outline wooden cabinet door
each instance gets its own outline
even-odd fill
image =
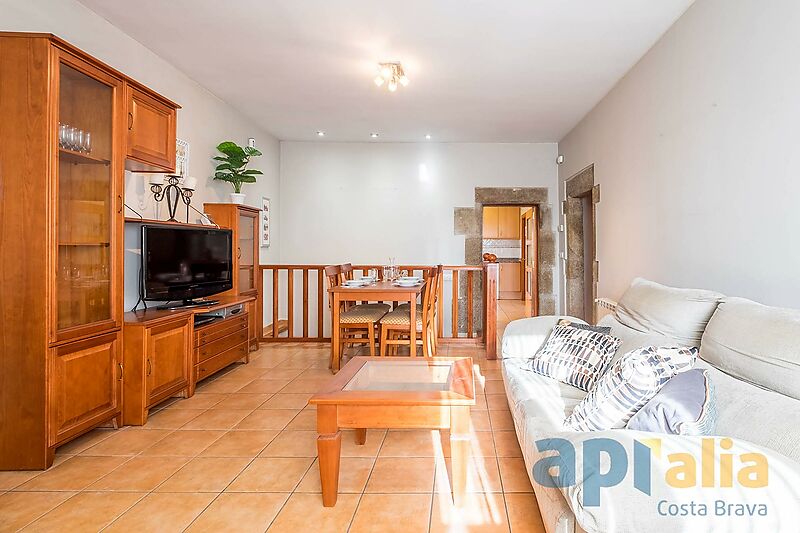
[[[236,226],[236,251],[238,278],[237,290],[239,295],[251,295],[257,292],[255,276],[259,250],[258,246],[259,212],[239,209]]]
[[[146,376],[148,405],[151,405],[187,386],[191,364],[192,331],[190,324],[191,317],[146,329],[146,353],[145,370]]]
[[[89,339],[63,345],[49,350],[49,444],[53,446],[79,433],[92,426],[107,420],[119,413],[121,403],[120,332],[114,332]]]
[[[500,263],[499,268],[499,292],[521,292],[521,263],[517,262],[513,262],[511,263]]]
[[[499,225],[498,238],[507,239],[520,239],[520,210],[516,207],[503,207],[499,209]]]
[[[176,109],[165,104],[159,100],[128,84],[127,91],[128,114],[127,119],[128,136],[127,149],[127,157],[133,160],[128,165],[129,170],[175,172],[176,132]]]
[[[53,190],[56,216],[53,232],[55,263],[51,285],[55,297],[51,301],[50,343],[70,340],[111,331],[121,326],[122,296],[122,277],[123,169],[121,164],[122,130],[119,123],[123,102],[123,82],[95,66],[65,52],[58,52],[54,68],[57,72],[57,93],[58,135],[54,136]],[[70,129],[73,135],[65,135]]]
[[[483,207],[483,238],[498,238],[499,236],[498,228],[499,220],[499,214],[500,208],[496,207]]]

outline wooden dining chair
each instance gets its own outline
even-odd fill
[[[345,346],[368,345],[370,350],[370,356],[376,356],[376,327],[380,319],[389,311],[390,306],[386,304],[364,304],[362,305],[352,305],[341,308],[339,317],[340,345],[339,353],[343,354]],[[346,278],[342,277],[342,265],[329,265],[324,270],[330,287],[339,286]],[[329,307],[332,307],[333,298],[329,298]]]
[[[354,279],[354,269],[351,263],[345,263],[340,265],[339,264],[340,269],[339,276],[340,284],[345,281]],[[370,309],[386,310],[387,313],[391,309],[391,305],[379,302],[364,302],[356,305],[359,306],[363,306],[362,309],[372,308]]]
[[[430,357],[434,355],[436,340],[434,336],[435,326],[435,298],[438,288],[437,283],[440,278],[439,273],[439,267],[434,267],[426,273],[425,280],[426,285],[423,291],[423,299],[422,304],[418,304],[418,311],[415,318],[415,327],[418,334],[415,346],[410,346],[410,331],[412,326],[410,322],[410,307],[398,308],[384,316],[380,321],[381,334],[380,355],[385,356],[391,346],[395,354],[398,346],[409,345],[410,355],[416,358],[417,344],[422,346],[423,356]]]

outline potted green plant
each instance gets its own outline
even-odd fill
[[[246,168],[251,158],[263,155],[258,149],[248,146],[242,147],[231,141],[224,141],[217,146],[217,150],[224,155],[212,158],[220,162],[215,169],[214,179],[231,183],[235,192],[230,194],[231,202],[235,204],[243,204],[245,197],[241,192],[242,183],[256,183],[256,176],[264,174],[259,170]]]

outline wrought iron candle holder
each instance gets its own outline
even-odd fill
[[[191,198],[193,194],[193,190],[188,188],[183,188],[178,185],[181,177],[177,175],[166,175],[168,185],[164,186],[157,184],[151,184],[151,190],[154,195],[154,199],[159,202],[166,199],[170,218],[167,220],[173,222],[178,222],[175,216],[177,210],[178,202],[181,201],[187,206],[187,223],[189,219],[189,207],[191,203]]]

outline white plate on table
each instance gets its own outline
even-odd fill
[[[418,286],[421,282],[421,280],[405,280],[407,281],[400,280],[396,280],[393,284],[394,286],[405,287],[411,287]]]
[[[342,285],[343,287],[352,288],[356,288],[365,286],[369,284],[370,282],[359,279],[360,280],[348,280],[343,282]]]
[[[422,278],[414,276],[407,276],[405,277],[401,277],[396,280],[397,282],[408,283],[418,283],[422,281]]]

